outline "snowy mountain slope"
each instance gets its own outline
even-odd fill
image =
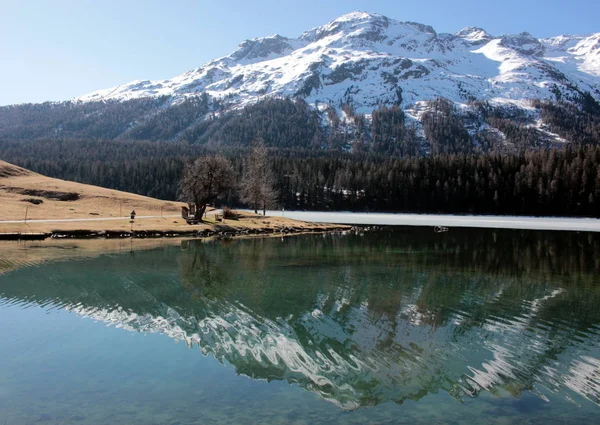
[[[301,97],[314,106],[328,104],[338,109],[342,103],[351,103],[357,112],[368,113],[380,105],[401,104],[404,109],[411,109],[417,102],[443,97],[460,104],[476,99],[525,107],[527,99],[575,99],[587,91],[600,100],[600,33],[584,36],[561,36],[540,40],[527,33],[494,37],[481,28],[467,28],[454,34],[438,34],[432,27],[412,22],[401,22],[373,13],[353,12],[322,26],[308,31],[294,39],[277,35],[245,41],[232,53],[172,79],[156,81],[138,81],[83,96],[77,100],[86,101],[112,99],[122,100],[153,96],[169,95],[178,100],[203,93],[225,100],[235,109],[269,97]]]

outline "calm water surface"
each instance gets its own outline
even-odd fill
[[[211,242],[191,241],[145,250],[123,250],[90,257],[81,255],[76,243],[57,246],[69,257],[45,262],[43,253],[57,243],[51,241],[31,249],[22,264],[0,259],[0,424],[278,424],[514,423],[527,424],[600,423],[600,234],[563,232],[456,230],[436,235],[427,227],[352,234]]]

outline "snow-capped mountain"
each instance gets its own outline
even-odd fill
[[[233,108],[248,105],[269,97],[301,97],[314,106],[332,105],[337,108],[343,103],[351,103],[358,112],[369,113],[380,105],[400,104],[406,110],[419,102],[443,97],[461,105],[473,99],[524,106],[527,99],[573,99],[588,91],[596,100],[600,100],[600,33],[583,36],[562,35],[546,39],[538,39],[528,33],[494,36],[479,28],[466,28],[454,34],[438,33],[430,26],[412,22],[401,22],[375,13],[353,12],[304,33],[297,38],[287,38],[279,35],[243,41],[233,53],[171,79],[155,81],[138,81],[85,95],[77,99],[84,101],[114,99],[121,100],[164,95],[174,96],[175,100],[204,93],[216,98],[225,99]]]

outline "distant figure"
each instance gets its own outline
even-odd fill
[[[135,219],[136,213],[134,209],[130,214],[130,219],[133,220]]]

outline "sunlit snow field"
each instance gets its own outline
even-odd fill
[[[489,216],[409,214],[367,213],[331,212],[285,211],[267,211],[267,215],[282,216],[303,221],[345,224],[368,225],[426,226],[464,227],[475,228],[518,229],[541,230],[586,231],[600,232],[600,220],[588,218],[529,217],[507,216]]]

